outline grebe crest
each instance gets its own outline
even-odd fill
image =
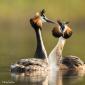
[[[45,15],[45,9],[44,9],[42,10],[41,11],[36,13],[34,17],[30,19],[30,23],[33,28],[34,28],[36,35],[37,42],[37,46],[36,51],[34,57],[42,59],[46,59],[47,61],[47,53],[45,49],[44,43],[43,42],[41,30],[42,30],[42,26],[44,22],[52,23],[56,23],[48,19]]]
[[[51,23],[56,23],[48,19],[45,15],[45,9],[44,9],[41,11],[36,13],[34,17],[30,19],[30,23],[35,30],[39,29],[40,28],[41,30],[42,26],[42,23],[46,22]]]
[[[58,25],[57,26],[53,28],[52,32],[53,36],[58,38],[62,36],[63,38],[67,39],[71,37],[72,33],[72,29],[67,25],[69,22],[62,22],[59,20],[57,20]]]

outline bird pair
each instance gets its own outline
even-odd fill
[[[63,63],[61,63],[62,57],[62,53],[63,49],[66,39],[69,39],[67,38],[71,37],[72,33],[72,29],[67,26],[68,22],[63,23],[59,20],[57,20],[57,22],[52,21],[45,16],[45,11],[43,8],[43,10],[37,13],[36,14],[33,18],[30,19],[30,23],[34,30],[35,30],[37,42],[37,46],[34,57],[36,58],[22,59],[19,60],[19,61],[12,65],[11,66],[11,71],[14,72],[23,72],[38,71],[44,71],[42,72],[48,71],[48,67],[52,68],[53,69],[59,68],[60,67],[59,65]],[[50,53],[48,57],[47,54],[43,41],[41,33],[42,27],[42,26],[44,22],[46,22],[51,23],[57,25],[53,28],[52,32],[53,36],[57,37],[58,38],[59,38],[58,42],[56,46],[54,48]],[[62,67],[61,68],[62,70]]]
[[[49,19],[45,16],[45,11],[43,8],[43,10],[37,13],[36,14],[33,18],[30,19],[30,23],[31,25],[34,29],[36,33],[37,41],[37,46],[35,54],[35,58],[46,59],[49,63],[49,65],[53,65],[49,67],[59,67],[60,62],[61,60],[62,52],[66,39],[70,38],[72,34],[72,29],[67,26],[67,24],[70,22],[64,22],[64,23],[59,20],[56,21],[58,22],[55,22]],[[45,47],[43,43],[42,36],[41,37],[42,24],[45,22],[51,23],[57,25],[53,28],[52,32],[53,36],[57,38],[60,38],[57,44],[56,49],[54,48],[49,55],[49,60],[47,57],[47,53],[45,49]]]
[[[43,58],[43,59],[47,57],[47,55],[45,54],[47,54],[45,49],[44,44],[41,43],[43,43],[41,33],[38,32],[41,31],[42,27],[42,24],[45,22],[51,23],[56,25],[57,26],[53,28],[52,32],[53,36],[58,37],[56,38],[62,37],[66,39],[69,39],[67,38],[71,37],[72,33],[72,29],[67,26],[67,24],[70,22],[64,22],[64,23],[59,20],[57,20],[57,23],[53,21],[52,21],[45,16],[45,10],[43,9],[40,13],[36,13],[36,14],[32,19],[31,17],[30,22],[36,33],[37,41],[37,48],[35,54],[36,59],[38,57],[39,58]]]

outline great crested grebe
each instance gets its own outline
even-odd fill
[[[64,22],[64,23],[59,20],[57,20],[57,27],[54,27],[52,31],[53,36],[59,38],[58,43],[57,44],[51,52],[50,51],[49,58],[49,64],[51,69],[55,69],[68,70],[74,70],[74,71],[81,68],[81,70],[84,66],[85,67],[84,63],[79,57],[75,56],[67,56],[63,58],[62,57],[62,53],[66,40],[67,39],[71,37],[72,33],[72,29],[67,25],[69,22]]]
[[[17,73],[15,72],[21,73],[25,73],[25,75],[32,76],[36,77],[41,75],[44,76],[48,75],[48,71],[55,72],[57,69],[64,70],[66,71],[62,74],[64,74],[68,73],[69,70],[73,70],[72,71],[77,73],[78,74],[82,72],[80,71],[84,72],[85,70],[84,68],[84,70],[82,70],[83,66],[85,68],[85,67],[85,65],[83,61],[77,57],[75,56],[68,56],[62,59],[62,53],[64,45],[66,41],[66,39],[70,38],[72,34],[72,29],[67,26],[68,22],[64,23],[62,23],[62,22],[58,20],[58,22],[57,20],[58,26],[53,28],[52,32],[53,36],[58,37],[59,39],[57,44],[54,49],[53,49],[49,55],[49,63],[47,63],[47,61],[42,59],[32,58],[26,59],[22,59],[15,63],[16,64],[11,65],[11,69],[12,73]],[[76,70],[77,66],[79,70]],[[52,70],[49,69],[51,68]]]
[[[45,47],[43,43],[42,36],[41,35],[42,25],[44,22],[53,23],[54,23],[54,22],[50,20],[44,15],[45,11],[44,8],[40,13],[36,13],[36,15],[32,18],[30,19],[30,23],[34,29],[36,34],[37,44],[37,46],[36,51],[34,56],[35,58],[46,59],[47,57],[47,53],[45,49]]]
[[[67,22],[63,23],[59,20],[57,20],[58,25],[56,26],[58,27],[54,27],[52,31],[53,36],[58,37],[56,38],[60,38],[59,39],[57,44],[51,52],[50,51],[49,58],[49,64],[51,68],[52,66],[52,69],[56,69],[61,67],[59,66],[62,62],[62,54],[63,48],[65,44],[67,38],[71,37],[72,33],[71,27],[70,29],[67,25],[69,23]]]
[[[36,34],[37,42],[37,46],[36,51],[34,57],[36,58],[22,59],[17,62],[16,63],[16,64],[11,65],[11,71],[14,72],[22,72],[29,71],[40,70],[38,71],[42,70],[46,70],[45,69],[48,65],[47,53],[45,49],[45,46],[44,46],[41,34],[42,24],[45,22],[52,23],[56,23],[52,21],[47,18],[44,14],[45,14],[45,10],[44,9],[39,13],[40,12],[36,13],[36,15],[32,18],[30,19],[30,23],[31,25],[34,29]]]

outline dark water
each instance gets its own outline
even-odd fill
[[[58,70],[60,71],[51,71],[47,73],[49,74],[45,75],[39,75],[37,76],[34,74],[30,76],[25,75],[24,73],[18,74],[11,73],[9,70],[8,72],[6,68],[8,67],[5,67],[4,71],[1,71],[0,74],[0,85],[82,85],[80,84],[85,85],[85,81],[83,80],[85,80],[85,76],[83,72],[78,73],[70,71],[71,72],[65,72]]]

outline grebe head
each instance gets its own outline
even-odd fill
[[[45,9],[44,9],[41,11],[36,13],[34,17],[30,19],[30,23],[35,30],[41,28],[42,28],[42,23],[46,22],[51,23],[56,23],[52,21],[45,16]]]
[[[58,38],[62,36],[63,35],[59,26],[57,28],[57,26],[53,28],[52,32],[53,36]]]
[[[71,37],[72,33],[72,29],[67,26],[69,25],[66,25],[70,22],[63,22],[63,23],[59,20],[57,20],[58,26],[53,28],[52,32],[53,36],[57,37],[58,38],[62,36],[63,38],[67,39]]]

